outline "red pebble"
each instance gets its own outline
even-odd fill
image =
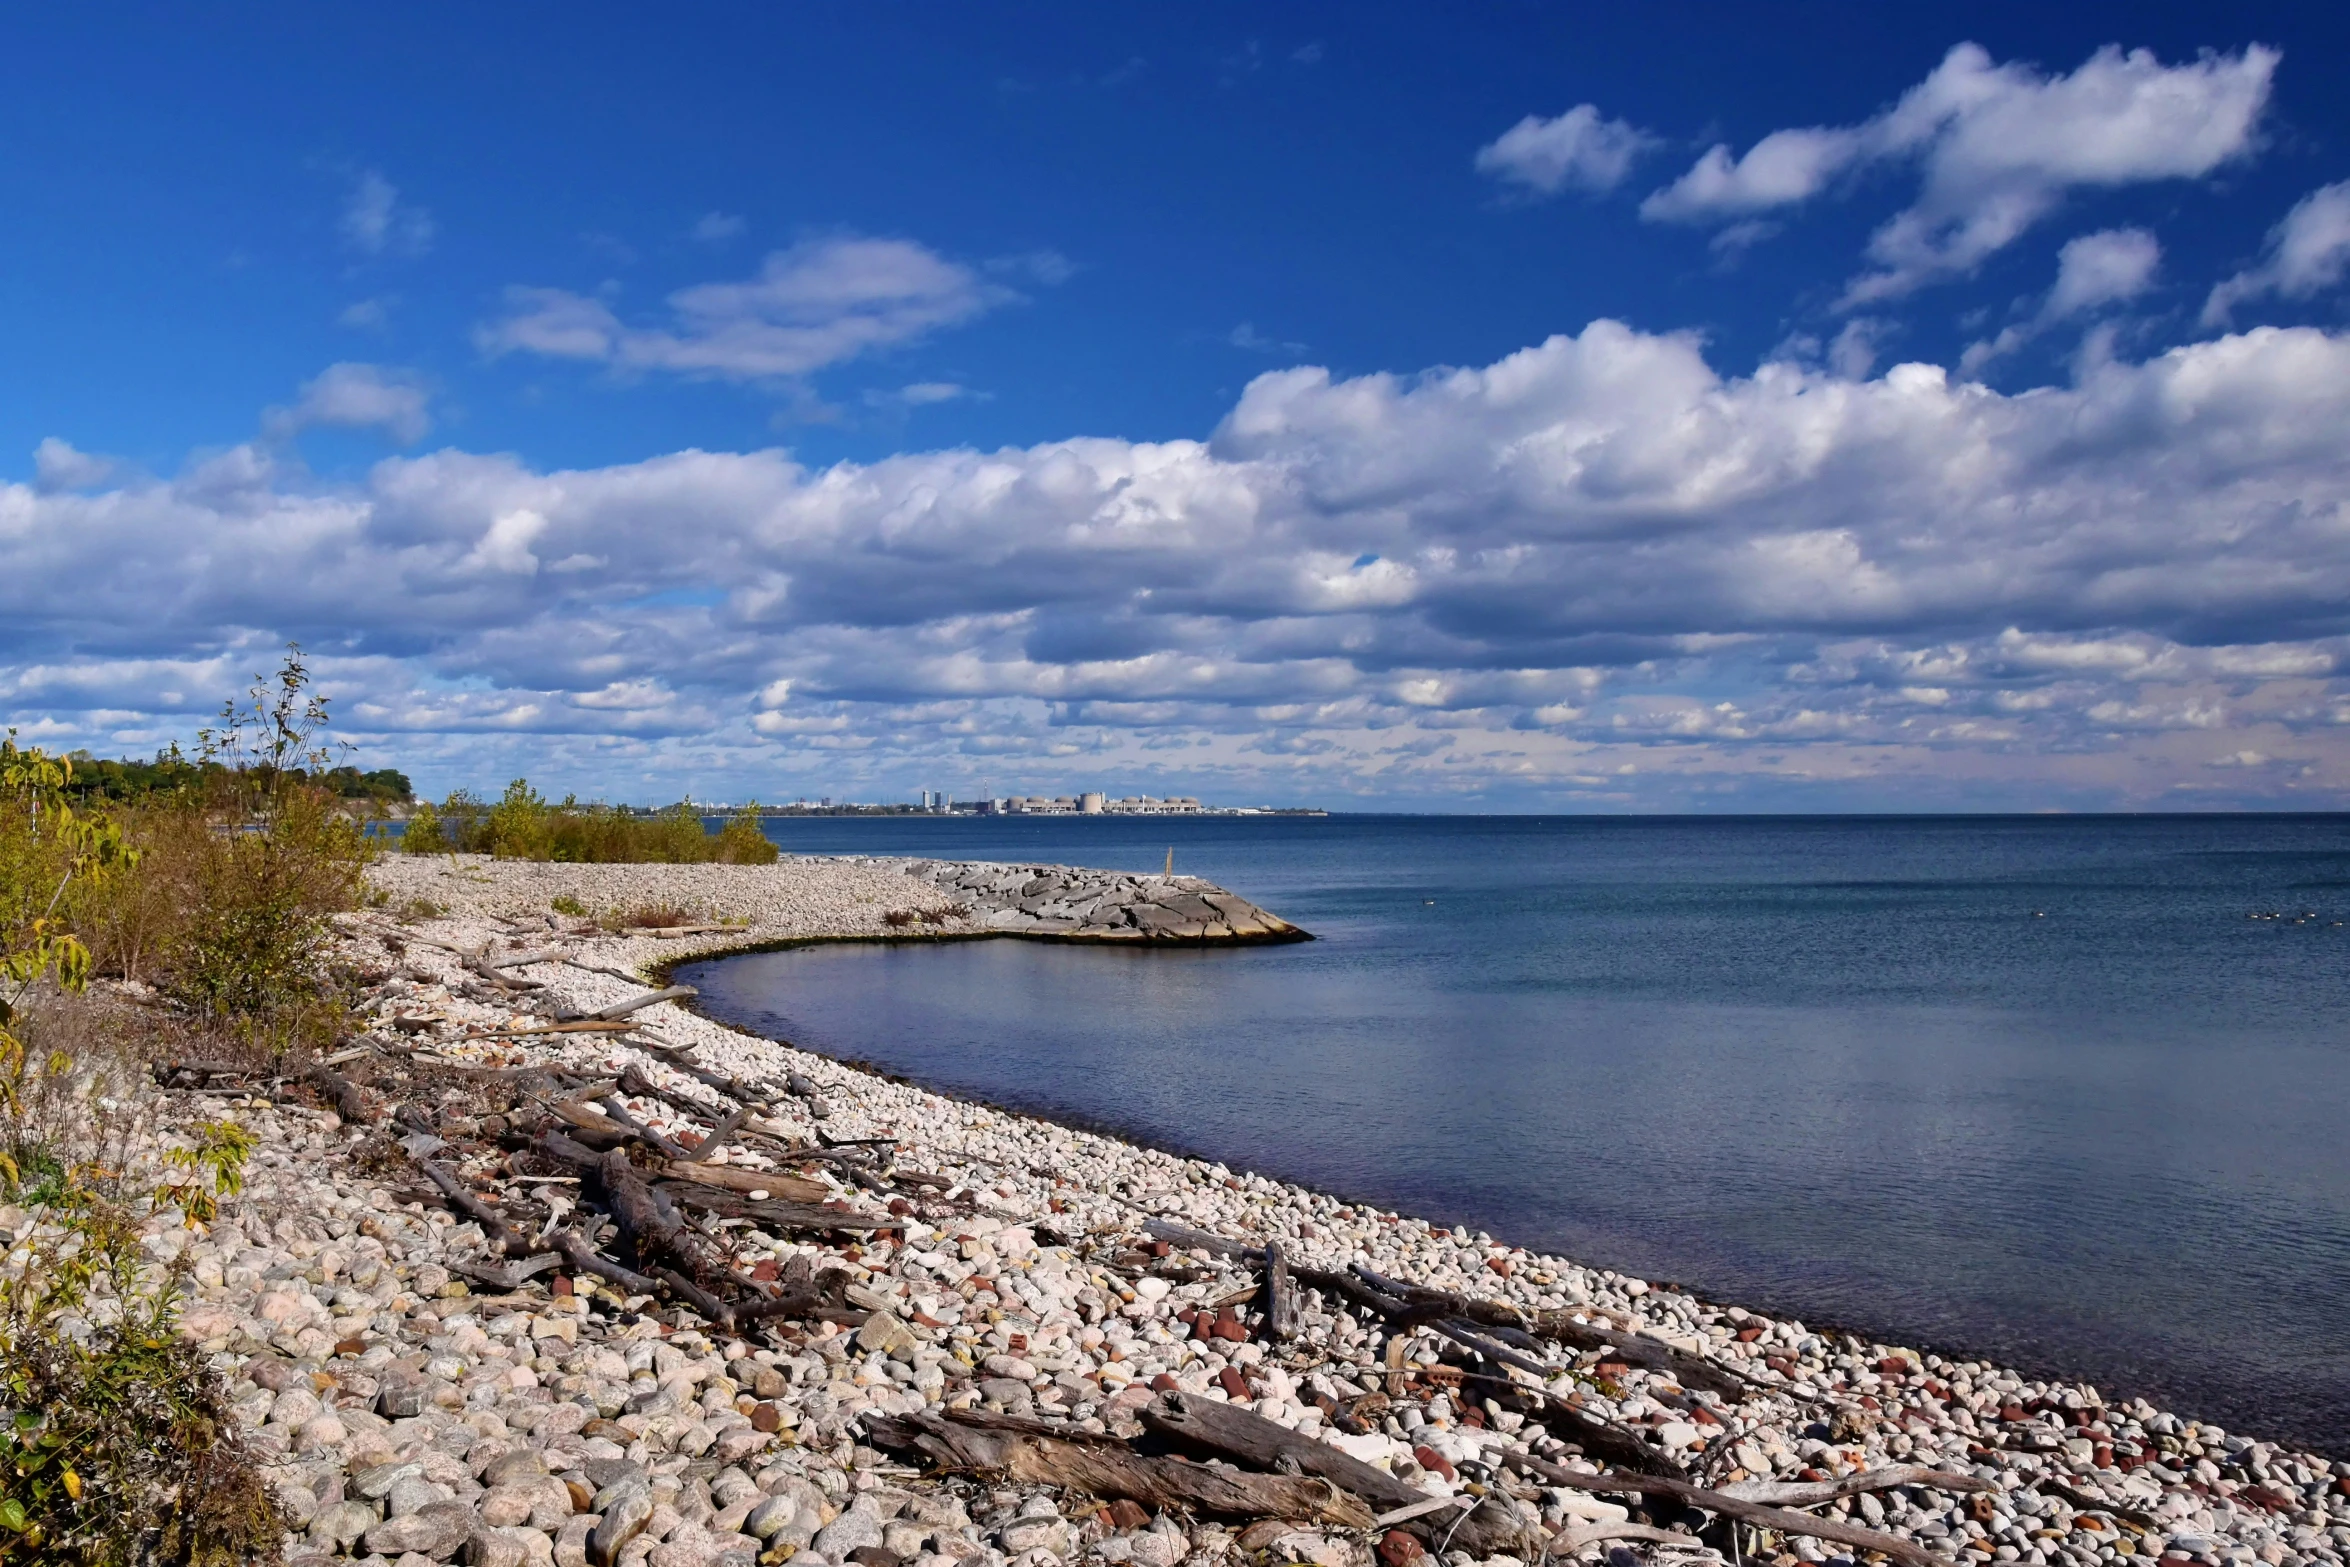
[[[1227,1366],[1218,1372],[1217,1380],[1230,1399],[1236,1401],[1247,1400],[1252,1395],[1245,1380],[1237,1369]]]
[[[1422,1469],[1437,1474],[1448,1482],[1457,1482],[1459,1476],[1450,1461],[1430,1447],[1422,1445],[1414,1448],[1413,1457]]]
[[[1400,1529],[1388,1531],[1379,1543],[1375,1551],[1382,1567],[1407,1567],[1425,1557],[1424,1549],[1416,1538]]]
[[[1151,1515],[1138,1504],[1128,1499],[1120,1499],[1113,1502],[1104,1510],[1112,1527],[1121,1532],[1127,1532],[1146,1527]]]
[[[1172,1375],[1165,1373],[1161,1373],[1152,1378],[1149,1385],[1153,1390],[1163,1392],[1171,1392],[1178,1391],[1178,1385]]]
[[[1505,1278],[1511,1276],[1513,1270],[1512,1265],[1507,1258],[1495,1257],[1488,1259],[1487,1265],[1491,1271]]]

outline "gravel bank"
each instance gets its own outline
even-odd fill
[[[665,1001],[629,1014],[642,1033],[484,1035],[642,998],[645,965],[754,941],[896,933],[882,916],[907,904],[900,861],[791,861],[780,867],[565,867],[395,860],[376,873],[392,911],[428,899],[445,915],[347,919],[344,953],[366,984],[369,1051],[345,1065],[370,1103],[360,1125],[301,1101],[224,1101],[264,1138],[246,1197],[194,1247],[197,1294],[181,1326],[216,1356],[297,1527],[290,1558],[680,1566],[789,1559],[809,1567],[1026,1567],[1284,1561],[1405,1567],[1425,1550],[1463,1567],[1482,1558],[1454,1547],[1464,1520],[1507,1517],[1531,1544],[1487,1563],[1609,1551],[1636,1498],[1557,1482],[1611,1464],[1753,1494],[1914,1464],[1948,1475],[1810,1507],[1955,1563],[2340,1563],[2350,1551],[2350,1468],[2067,1384],[1836,1336],[1213,1165],[947,1099],[723,1028]],[[717,1105],[711,1078],[779,1084],[758,1136],[730,1137],[708,1161],[757,1201],[789,1184],[895,1227],[850,1233],[744,1219],[717,1229],[748,1277],[787,1280],[841,1268],[853,1311],[727,1333],[669,1303],[556,1270],[493,1286],[483,1228],[443,1208],[381,1124],[395,1101],[375,1063],[431,1078],[417,1051],[481,1067],[550,1066],[607,1085],[630,1068],[667,1094]],[[1245,1409],[1352,1456],[1418,1495],[1477,1499],[1383,1529],[1186,1515],[1027,1480],[933,1476],[874,1421],[959,1410],[1041,1420],[1066,1434],[1130,1435],[1169,1395]],[[588,1187],[532,1161],[527,1104],[483,1114],[484,1077],[441,1069],[446,1087],[394,1127],[512,1213],[577,1223]],[[1269,1334],[1257,1264],[1151,1235],[1153,1220],[1282,1250],[1299,1270],[1369,1271],[1486,1302],[1477,1318],[1533,1330],[1473,1353],[1430,1312],[1387,1318],[1332,1288],[1298,1294],[1294,1337]],[[671,939],[598,935],[549,912],[558,895],[597,909],[662,902],[751,925]],[[1834,1541],[1752,1529],[1636,1549],[1683,1560],[1835,1561],[1860,1554]],[[602,1102],[689,1146],[705,1125],[659,1096],[624,1092]],[[871,1165],[789,1156],[876,1139]],[[460,955],[544,988],[506,995]],[[1701,1520],[1654,1502],[1648,1520],[1674,1534]],[[563,959],[500,969],[498,959],[553,949]]]
[[[564,865],[493,861],[481,856],[394,856],[373,873],[394,908],[429,903],[454,913],[499,914],[540,922],[560,895],[597,914],[659,909],[744,927],[702,940],[714,948],[824,937],[1009,934],[1089,942],[1156,944],[1231,944],[1308,939],[1305,932],[1227,890],[1199,878],[1106,872],[1061,866],[875,857],[792,857],[774,866]]]

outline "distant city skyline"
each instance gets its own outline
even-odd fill
[[[429,794],[511,777],[603,798],[1008,791],[1004,779],[1084,777],[1106,792],[1420,810],[2161,809],[2350,806],[2350,104],[2334,87],[2350,20],[2323,6],[2138,4],[1901,6],[1827,0],[1803,7],[1184,7],[1181,11],[579,7],[563,22],[479,8],[26,13],[12,29],[0,439],[0,717],[27,743],[138,758],[193,732],[291,639],[302,644],[358,767],[400,766]]]

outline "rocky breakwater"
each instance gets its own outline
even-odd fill
[[[905,871],[969,910],[972,919],[981,929],[1082,941],[1157,943],[1248,943],[1310,940],[1310,934],[1217,885],[1196,877],[1123,874],[1053,865],[915,861]]]
[[[353,1042],[302,1081],[246,1079],[202,1063],[167,1073],[166,1117],[235,1116],[260,1137],[248,1187],[207,1231],[157,1220],[155,1254],[185,1254],[194,1291],[179,1328],[209,1353],[290,1524],[289,1561],[416,1567],[454,1559],[505,1567],[1415,1567],[1507,1567],[1628,1552],[1671,1563],[1936,1567],[2338,1567],[2350,1550],[2350,1467],[2092,1389],[1807,1326],[1225,1168],[947,1099],[708,1022],[634,969],[661,945],[489,914],[400,919],[349,917],[341,951],[357,992]]]

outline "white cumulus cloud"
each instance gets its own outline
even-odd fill
[[[1585,103],[1549,120],[1529,114],[1476,154],[1475,167],[1480,172],[1547,196],[1571,189],[1601,194],[1615,188],[1628,177],[1637,158],[1657,144],[1656,138],[1625,121],[1606,119],[1595,105]]]
[[[2061,318],[2136,298],[2152,286],[2162,251],[2154,235],[2142,229],[2125,228],[2083,235],[2067,242],[2060,251],[2058,278],[2047,301],[2046,315]]]
[[[310,427],[377,428],[405,445],[421,440],[430,430],[430,394],[421,378],[411,372],[358,362],[335,363],[303,386],[294,405],[267,410],[263,425],[271,435],[283,438]]]
[[[1645,199],[1643,215],[1660,221],[1729,222],[1810,200],[1860,170],[1906,161],[1919,167],[1922,182],[1914,203],[1875,230],[1867,248],[1873,269],[1852,280],[1843,296],[1846,306],[1897,296],[1940,278],[1966,273],[2046,217],[2072,189],[2200,177],[2252,152],[2279,54],[2261,45],[2166,66],[2149,51],[2103,47],[2070,74],[2050,76],[2023,62],[2000,63],[1975,44],[1961,44],[1925,79],[1885,111],[1857,125],[1775,131],[1736,157],[1725,144],[1710,149],[1681,178]]]
[[[413,373],[366,363],[342,362],[333,365],[303,386],[295,404],[266,411],[263,427],[279,439],[316,426],[379,429],[403,445],[421,440],[430,430],[430,394],[422,379]]]
[[[2322,187],[2301,200],[2269,235],[2265,259],[2259,266],[2237,274],[2217,285],[2209,297],[2202,316],[2206,327],[2226,324],[2238,303],[2270,292],[2299,300],[2338,285],[2350,267],[2350,180]]]
[[[670,320],[658,326],[625,323],[606,300],[559,289],[518,287],[507,290],[507,314],[477,331],[477,344],[492,356],[518,352],[607,363],[617,368],[749,381],[793,378],[966,321],[1016,297],[972,270],[909,240],[836,237],[807,242],[769,255],[756,276],[742,282],[697,284],[669,295]]]
[[[2350,335],[2263,327],[2010,395],[1906,363],[1866,379],[1782,362],[1727,375],[1693,338],[1600,321],[1481,366],[1345,378],[1308,366],[1259,375],[1204,440],[1073,438],[986,452],[950,448],[814,469],[779,451],[692,451],[600,468],[554,469],[452,449],[386,460],[349,483],[324,483],[255,445],[207,456],[171,479],[0,486],[0,690],[22,722],[118,752],[173,738],[284,637],[313,649],[351,733],[427,776],[475,784],[523,771],[595,790],[618,763],[775,794],[789,776],[829,793],[1028,776],[1039,789],[1177,757],[1203,787],[1434,795],[1636,778],[1626,799],[1701,801],[1761,777],[1905,779],[1906,799],[2005,799],[2061,781],[2085,800],[2158,799],[2215,753],[2310,756],[2278,789],[2315,801],[2350,797]]]
[[[1960,361],[1960,373],[1970,376],[1994,359],[2012,352],[2057,323],[2140,297],[2153,286],[2162,255],[2158,239],[2144,229],[2122,228],[2079,236],[2067,242],[2060,251],[2057,279],[2032,316],[2005,328],[1994,338],[1969,344]]]

